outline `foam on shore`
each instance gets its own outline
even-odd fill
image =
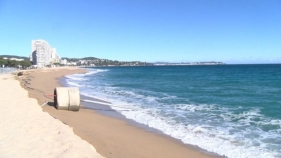
[[[42,111],[42,109],[38,104],[36,100],[28,97],[28,92],[21,87],[18,81],[15,80],[13,75],[9,74],[0,75],[0,85],[1,89],[0,94],[0,121],[0,157],[73,157],[91,157],[98,158],[102,157],[96,151],[94,147],[73,133],[73,129],[64,124],[60,121],[54,118],[47,113]]]

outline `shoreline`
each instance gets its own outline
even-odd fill
[[[73,128],[74,133],[94,146],[101,155],[107,157],[156,157],[197,157],[202,158],[213,157],[222,157],[222,156],[212,153],[193,145],[185,144],[179,140],[166,135],[156,129],[138,123],[133,120],[126,119],[123,115],[108,107],[111,111],[115,111],[119,116],[108,115],[108,111],[102,112],[96,109],[89,109],[85,106],[78,112],[61,111],[57,110],[53,107],[53,102],[50,98],[46,98],[39,92],[34,92],[34,90],[27,89],[31,98],[36,98],[40,106],[44,102],[49,99],[48,106],[43,106],[43,111],[47,112],[52,116],[60,120]],[[86,73],[88,70],[81,68],[74,68],[68,71],[62,68],[60,69],[51,69],[37,70],[33,71],[31,79],[28,86],[39,89],[45,93],[51,93],[55,87],[63,85],[60,80],[66,75],[82,73]],[[43,86],[43,83],[48,81],[49,87]],[[107,106],[95,104],[100,108],[106,108]],[[41,73],[48,73],[45,78]],[[95,123],[86,123],[90,120]],[[87,104],[82,101],[82,105]],[[77,121],[78,118],[83,120]],[[99,137],[95,134],[101,135]]]
[[[1,124],[0,129],[0,157],[16,157],[14,158],[23,157],[85,157],[90,158],[94,157],[98,158],[101,157],[93,146],[75,134],[72,128],[59,120],[55,119],[50,115],[42,110],[37,100],[28,96],[28,91],[21,86],[14,74],[0,74],[0,85],[3,89],[0,93],[0,103],[1,108],[0,113]]]

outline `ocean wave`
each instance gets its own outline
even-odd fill
[[[76,82],[67,81],[67,84],[71,86],[78,87],[82,87],[84,86]]]
[[[69,79],[75,80],[79,80],[81,81],[88,80],[83,77],[94,75],[92,74],[96,74],[102,72],[106,72],[110,70],[104,69],[92,69],[88,72],[83,74],[76,74],[66,75],[65,77]]]
[[[126,118],[134,120],[138,122],[160,130],[164,133],[182,141],[184,143],[196,145],[211,152],[213,152],[233,158],[237,158],[238,157],[243,158],[254,157],[258,158],[271,157],[279,156],[276,151],[271,151],[262,147],[268,142],[260,142],[259,144],[255,144],[253,140],[243,136],[240,136],[241,132],[237,135],[229,133],[229,126],[219,128],[212,126],[208,125],[196,124],[188,124],[188,125],[176,122],[173,118],[169,118],[160,116],[158,109],[146,109],[139,111],[120,111]]]
[[[250,107],[239,104],[233,105],[231,98],[226,97],[222,99],[222,103],[211,104],[196,102],[187,95],[183,96],[175,95],[178,93],[161,92],[157,92],[126,85],[115,82],[115,78],[105,81],[104,80],[108,79],[94,73],[92,75],[79,77],[78,78],[90,79],[87,81],[71,79],[68,81],[85,86],[81,88],[81,94],[91,97],[98,98],[113,103],[112,108],[119,112],[127,118],[159,130],[168,135],[182,141],[183,143],[195,145],[208,151],[217,153],[232,158],[251,158],[249,157],[262,158],[266,157],[268,158],[281,157],[280,153],[281,141],[281,119],[270,117],[270,115],[264,115],[262,107],[250,106]],[[230,105],[223,105],[228,98]],[[248,99],[243,99],[236,103],[242,103]],[[122,110],[125,108],[133,110]],[[201,98],[198,94],[195,96]],[[124,107],[123,109],[119,107]]]
[[[275,125],[279,126],[281,121],[277,120],[268,119],[260,113],[260,109],[256,108],[249,109],[239,108],[228,108],[217,105],[199,104],[200,105],[190,104],[176,104],[172,106],[157,102],[162,99],[156,97],[137,94],[137,92],[121,90],[112,87],[102,91],[105,94],[101,95],[101,91],[98,92],[91,96],[104,96],[101,99],[112,102],[115,105],[129,109],[142,109],[140,110],[127,110],[125,111],[121,108],[115,107],[111,107],[118,111],[127,118],[146,125],[153,128],[160,130],[164,133],[182,141],[184,143],[196,145],[208,151],[228,156],[230,158],[247,158],[252,157],[261,158],[266,157],[270,158],[277,157],[279,153],[266,147],[272,139],[268,138],[275,138],[276,143],[270,146],[271,147],[280,145],[281,138],[277,138],[280,133],[278,133],[278,129],[274,129],[271,134],[267,133],[259,128],[259,126],[252,126],[253,121],[254,123],[262,125]],[[263,134],[264,138],[259,137]],[[175,97],[170,98],[175,99]]]

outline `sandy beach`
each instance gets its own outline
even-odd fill
[[[33,70],[24,72],[24,74],[19,80],[21,84],[28,92],[29,97],[37,99],[36,103],[34,99],[30,99],[35,109],[42,112],[40,105],[47,101],[49,101],[47,105],[43,107],[43,111],[47,112],[56,119],[51,118],[63,125],[65,124],[72,128],[75,134],[84,140],[93,145],[98,153],[105,157],[112,158],[172,158],[170,157],[177,158],[202,158],[219,157],[219,156],[208,153],[199,148],[183,144],[179,141],[165,135],[147,131],[141,128],[134,126],[123,120],[103,115],[94,110],[81,108],[79,112],[56,110],[53,105],[53,101],[52,97],[44,96],[44,94],[53,94],[54,88],[61,86],[58,79],[68,74],[81,73],[86,73],[87,69],[71,68],[60,68],[54,69],[50,69]],[[17,106],[23,109],[25,109],[21,102],[17,102]],[[47,124],[45,128],[52,126],[53,123],[45,123]],[[46,141],[52,141],[47,136]],[[45,140],[44,136],[38,139]],[[0,141],[3,137],[3,133],[0,137]],[[3,152],[0,148],[0,156]],[[26,96],[21,96],[22,98],[26,98]],[[36,136],[36,130],[34,134]],[[9,125],[10,120],[7,124]]]
[[[86,157],[90,158],[94,157],[99,158],[101,157],[92,145],[82,139],[73,133],[73,128],[54,118],[47,113],[42,111],[42,109],[36,100],[28,97],[28,92],[20,86],[20,83],[16,80],[14,75],[10,74],[2,74],[0,77],[0,86],[2,90],[0,92],[0,104],[1,108],[0,113],[0,157],[8,158],[27,157]]]

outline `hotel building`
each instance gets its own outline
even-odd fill
[[[30,56],[30,60],[32,61],[33,65],[35,65],[38,67],[45,67],[54,63],[59,63],[60,61],[60,56],[57,54],[56,49],[51,47],[46,41],[42,40],[32,40],[31,45],[32,43],[32,52]]]

